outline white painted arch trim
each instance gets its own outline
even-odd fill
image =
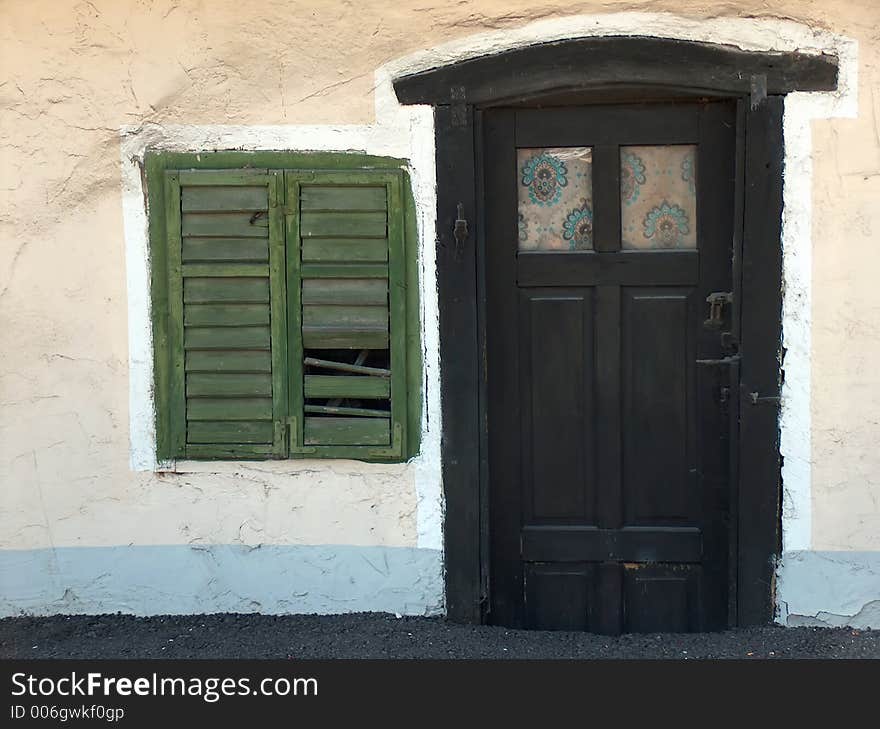
[[[785,160],[783,231],[783,342],[786,353],[781,415],[781,452],[783,456],[783,550],[811,549],[811,399],[812,207],[811,119],[857,116],[858,46],[856,40],[789,20],[774,18],[691,18],[665,13],[626,12],[550,19],[510,29],[473,35],[392,61],[376,70],[375,123],[366,125],[214,126],[150,126],[120,129],[129,316],[130,413],[131,467],[137,470],[157,469],[152,394],[152,347],[149,310],[149,273],[146,216],[141,178],[136,164],[147,148],[205,151],[214,149],[351,150],[409,158],[420,230],[422,316],[426,379],[422,453],[417,460],[418,547],[442,548],[442,491],[440,481],[439,334],[434,251],[435,206],[433,117],[428,107],[402,107],[397,101],[390,81],[395,77],[474,57],[548,41],[595,36],[643,36],[648,28],[652,36],[724,44],[747,50],[835,54],[840,61],[837,91],[788,94],[784,112]]]

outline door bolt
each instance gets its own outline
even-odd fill
[[[719,329],[723,325],[724,315],[724,307],[732,303],[733,299],[733,292],[713,292],[706,297],[706,301],[709,305],[709,313],[708,317],[704,322],[704,326],[708,328]]]

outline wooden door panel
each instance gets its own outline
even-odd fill
[[[579,523],[595,523],[596,497],[594,430],[596,420],[594,408],[594,308],[592,291],[527,290],[521,292],[520,305],[521,356],[520,363],[522,418],[523,491],[527,506],[524,516],[525,523],[565,520],[575,520]]]
[[[689,291],[681,289],[647,288],[625,288],[622,293],[623,366],[622,389],[623,486],[625,523],[629,525],[680,525],[690,523],[695,515],[692,505],[692,464],[689,422],[689,397],[693,358],[690,343]]]
[[[539,563],[528,563],[524,569],[525,602],[527,624],[535,629],[586,631],[593,629],[596,620],[598,593],[596,582],[596,567],[588,563],[562,565]]]
[[[624,610],[624,632],[693,632],[701,629],[700,612],[700,577],[701,569],[699,565],[628,564],[623,567]]]

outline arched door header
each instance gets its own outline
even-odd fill
[[[490,105],[510,100],[544,95],[551,91],[563,92],[610,87],[624,83],[637,86],[696,90],[721,96],[780,95],[795,91],[831,91],[837,88],[838,60],[834,55],[790,52],[747,52],[731,46],[661,38],[608,36],[584,38],[538,44],[471,59],[397,78],[392,82],[399,101],[404,104],[455,105]]]

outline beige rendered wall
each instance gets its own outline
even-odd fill
[[[867,17],[873,26],[874,38],[862,40],[859,118],[850,120],[817,121],[814,128],[813,333],[812,423],[813,427],[813,548],[819,550],[880,550],[880,360],[880,148],[880,71],[877,45],[880,41],[880,4]]]
[[[373,0],[0,0],[0,488],[0,551],[136,545],[352,545],[417,549],[415,466],[296,463],[199,467],[182,474],[135,472],[129,469],[127,300],[119,152],[119,128],[147,123],[197,125],[367,124],[373,121],[374,69],[398,57],[479,32],[518,27],[538,19],[620,11],[672,12],[695,19],[734,17],[789,19],[858,40],[859,117],[814,122],[812,431],[813,479],[812,550],[880,551],[880,436],[880,303],[875,282],[880,274],[880,68],[880,7],[872,0],[779,0],[543,3],[532,0],[487,0],[459,3]]]

